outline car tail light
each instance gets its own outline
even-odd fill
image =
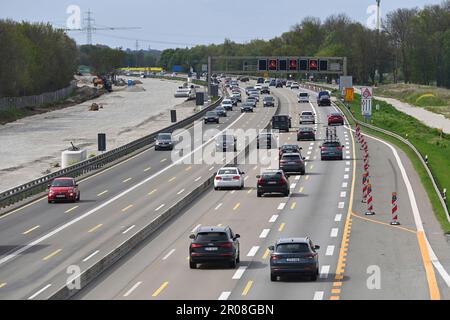
[[[314,255],[310,254],[312,255],[306,255],[302,258],[307,259],[313,259],[314,257]]]
[[[286,185],[287,183],[286,179],[282,178],[280,182],[281,185]]]
[[[321,147],[321,151],[324,151],[328,149],[325,147]]]
[[[191,248],[200,248],[204,246],[200,244],[191,244]]]
[[[271,255],[271,259],[272,261],[280,259],[279,258],[279,257],[275,255]]]
[[[235,176],[234,175],[233,180],[240,180],[240,176]]]
[[[217,177],[214,179],[218,181],[222,180],[222,178],[217,176]]]
[[[230,242],[226,242],[228,243],[224,243],[220,245],[220,247],[225,248],[232,248],[232,243]]]
[[[280,160],[280,163],[286,163],[286,160]]]

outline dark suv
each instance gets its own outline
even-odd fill
[[[201,227],[197,229],[195,233],[190,235],[191,243],[189,249],[189,264],[191,269],[196,269],[198,263],[226,263],[229,267],[234,268],[240,261],[240,255],[239,234],[234,234],[230,227],[221,227],[214,226],[210,227]]]
[[[155,144],[155,150],[173,150],[174,148],[174,144],[172,140],[172,136],[171,133],[161,133],[156,137]]]
[[[295,174],[305,175],[305,165],[304,160],[301,156],[300,153],[285,153],[281,156],[280,161],[280,165],[279,163],[280,168],[284,173],[288,175]]]
[[[276,130],[289,132],[289,130],[291,127],[291,120],[290,116],[286,115],[276,115],[272,117],[272,129]]]
[[[214,111],[208,111],[205,116],[204,119],[204,123],[206,124],[211,122],[219,124],[219,115]]]
[[[272,171],[267,171],[262,174],[257,176],[258,181],[257,182],[257,197],[261,197],[267,193],[280,193],[285,196],[289,196],[290,192],[290,186],[288,176],[287,178],[282,170],[270,170]]]
[[[319,263],[317,250],[319,250],[321,246],[314,245],[310,239],[308,237],[304,238],[293,238],[279,239],[274,246],[270,246],[268,249],[272,251],[270,259],[270,277],[272,282],[278,280],[278,276],[290,274],[293,275],[308,275],[312,281],[316,281],[319,274]]]

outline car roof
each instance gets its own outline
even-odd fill
[[[339,113],[332,113],[329,115],[334,116],[343,116]]]
[[[293,155],[297,156],[300,156],[300,153],[285,153],[284,152],[283,157],[286,156],[295,156]]]
[[[277,245],[281,244],[292,243],[306,243],[306,245],[309,241],[310,240],[309,237],[293,237],[289,238],[282,238],[278,239],[276,243]]]
[[[301,131],[313,131],[315,130],[311,127],[302,127],[298,129]]]
[[[226,232],[228,227],[218,226],[202,226],[197,229],[197,233],[210,232]]]
[[[62,177],[58,178],[53,179],[55,180],[76,180],[74,178],[68,177]]]
[[[292,147],[296,148],[300,148],[298,145],[294,144],[284,144],[286,145],[282,145],[281,148],[292,148]]]

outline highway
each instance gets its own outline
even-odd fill
[[[445,267],[450,261],[444,245],[435,246],[439,239],[432,235],[439,232],[439,227],[430,208],[419,179],[403,154],[397,155],[382,141],[369,138],[371,182],[373,186],[376,216],[365,217],[366,206],[361,201],[362,153],[349,127],[338,127],[337,131],[340,141],[346,146],[344,161],[321,161],[319,148],[325,133],[327,115],[336,111],[335,107],[318,107],[311,90],[311,104],[297,104],[296,89],[271,89],[280,99],[282,113],[290,113],[294,129],[289,133],[280,133],[280,143],[295,143],[300,111],[313,110],[317,115],[317,142],[298,142],[307,161],[306,176],[290,176],[291,197],[256,197],[256,177],[265,167],[258,164],[239,165],[246,174],[246,189],[233,191],[208,191],[141,245],[75,296],[74,299],[140,299],[144,300],[173,299],[215,300],[254,299],[336,300],[341,299],[425,299],[450,298],[447,280],[429,262],[430,253],[424,240],[423,228]],[[66,282],[68,265],[78,265],[84,270],[116,247],[140,228],[156,218],[164,210],[202,182],[222,165],[194,165],[171,163],[170,152],[156,152],[150,149],[108,170],[81,182],[82,203],[49,205],[44,199],[0,218],[0,299],[46,299]],[[289,279],[276,282],[270,282],[267,247],[279,237],[308,236],[319,246],[320,278],[316,282],[300,279]],[[189,235],[200,225],[228,225],[241,236],[241,262],[236,270],[220,267],[189,269],[188,258]],[[221,125],[202,125],[220,130],[227,128],[265,128],[276,108],[258,108],[254,114],[241,114],[235,111]],[[395,190],[399,195],[401,227],[390,226],[390,196]],[[371,287],[368,283],[372,271],[380,271],[380,286]],[[405,163],[407,174],[402,169],[397,157]],[[404,174],[411,180],[412,192],[405,180]]]

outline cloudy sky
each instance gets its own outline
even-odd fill
[[[41,0],[37,1],[21,0],[8,1],[2,0],[0,6],[0,18],[6,18],[36,22],[49,22],[56,26],[65,28],[71,14],[67,13],[69,8],[80,8],[82,24],[88,10],[93,11],[96,27],[139,27],[139,30],[95,31],[92,42],[106,44],[114,47],[135,48],[137,39],[141,48],[163,49],[173,47],[182,47],[198,44],[221,43],[226,37],[239,43],[255,39],[270,39],[283,33],[307,16],[313,16],[323,19],[332,14],[345,13],[353,19],[365,24],[373,23],[374,13],[369,6],[376,4],[375,0],[242,0],[129,0],[125,1],[107,0],[90,1],[86,0]],[[439,4],[442,0],[381,0],[382,16],[397,8],[423,7],[428,4]],[[80,32],[71,31],[69,34],[80,44],[86,43],[86,35]],[[76,20],[70,19],[70,27],[77,26]]]

